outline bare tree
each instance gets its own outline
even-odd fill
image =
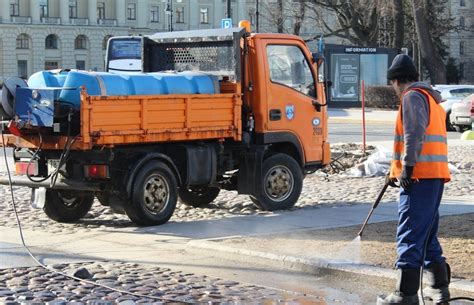
[[[315,22],[323,29],[325,36],[334,36],[343,38],[348,40],[354,44],[364,46],[378,46],[380,13],[382,6],[383,0],[362,0],[358,1],[336,0],[308,0],[307,3],[312,4],[308,7],[311,7],[315,17]],[[335,24],[330,23],[334,19]],[[330,18],[324,15],[329,14]],[[319,35],[314,37],[315,40]]]
[[[293,10],[294,21],[293,28],[293,34],[296,35],[300,35],[301,28],[303,23],[305,20],[306,7],[305,0],[298,0],[298,5],[295,6]]]
[[[446,68],[440,53],[436,48],[431,36],[426,10],[425,9],[423,0],[412,0],[413,13],[418,40],[422,58],[425,65],[429,73],[432,83],[446,83]]]
[[[405,15],[403,5],[403,0],[392,0],[392,6],[393,30],[394,34],[393,36],[393,40],[391,44],[392,47],[400,49],[404,46],[405,24]]]
[[[263,0],[260,4],[262,12],[260,15],[272,28],[275,28],[278,33],[285,33],[285,22],[284,9],[283,0],[277,0],[276,4],[270,3]]]
[[[305,4],[306,0],[298,0],[292,5],[285,5],[285,1],[281,0],[277,0],[276,3],[268,2],[264,1],[260,4],[262,8],[263,13],[261,14],[262,18],[266,20],[270,27],[275,29],[279,33],[291,33],[296,35],[300,35],[301,29],[305,20],[306,5]]]

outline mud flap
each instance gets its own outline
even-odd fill
[[[266,149],[266,146],[257,146],[242,154],[241,156],[237,180],[237,189],[239,194],[247,194],[252,195],[257,193],[257,191],[261,189],[262,179],[262,169],[264,153]]]
[[[43,209],[43,208],[45,204],[46,188],[44,187],[41,187],[37,188],[32,188],[31,197],[31,206],[36,209]]]

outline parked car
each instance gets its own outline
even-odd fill
[[[474,93],[474,85],[437,85],[432,88],[438,91],[441,95],[444,101],[440,104],[444,109],[446,113],[446,127],[448,131],[454,130],[454,126],[451,124],[450,117],[452,106],[454,103],[462,101],[466,97]]]
[[[466,130],[471,129],[472,123],[474,119],[474,94],[472,94],[467,97],[462,100],[462,101],[454,103],[452,106],[450,117],[450,121],[452,125],[458,132],[462,132]]]

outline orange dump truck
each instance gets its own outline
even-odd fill
[[[135,76],[114,76],[97,73],[99,94],[91,94],[93,86],[85,83],[75,88],[40,88],[14,79],[6,80],[2,100],[3,124],[8,125],[2,135],[2,145],[14,148],[15,173],[12,177],[13,184],[32,188],[32,204],[43,209],[50,219],[62,222],[74,222],[87,214],[96,196],[100,203],[128,216],[136,225],[158,225],[167,222],[174,212],[178,197],[186,204],[197,207],[204,206],[214,200],[222,189],[248,194],[255,205],[264,210],[288,209],[298,201],[305,175],[319,169],[330,161],[330,150],[327,138],[327,112],[324,83],[318,72],[323,57],[311,53],[300,37],[281,34],[251,34],[244,28],[164,33],[142,38],[142,74]],[[193,71],[213,78],[216,89],[211,92],[182,93],[184,82],[174,83],[175,89],[163,94],[139,94],[156,87],[143,85],[141,77],[151,76],[162,81],[179,73],[175,71]],[[110,77],[120,77],[121,81],[136,82],[134,94],[109,94],[106,80]],[[76,108],[62,96],[73,92],[78,103]],[[75,71],[56,71],[58,79]],[[8,178],[1,177],[0,184],[8,184]],[[112,81],[112,86],[118,86],[118,81]]]

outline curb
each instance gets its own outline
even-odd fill
[[[354,277],[367,279],[369,277],[375,280],[390,280],[395,281],[398,273],[394,270],[369,265],[350,263],[332,263],[328,261],[320,259],[309,259],[287,255],[283,255],[237,248],[218,244],[209,240],[193,240],[187,243],[186,247],[194,250],[213,251],[213,254],[220,254],[229,259],[237,259],[246,261],[250,258],[264,264],[279,265],[280,268],[321,275],[326,274],[330,275],[343,274]],[[474,282],[470,280],[458,279],[452,279],[450,288],[461,291],[474,293]]]

